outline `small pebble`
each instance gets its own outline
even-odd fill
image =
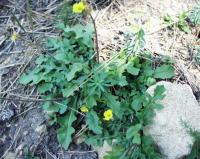
[[[1,112],[0,113],[0,120],[3,121],[9,120],[14,114],[14,112],[13,111],[9,109],[6,109]]]

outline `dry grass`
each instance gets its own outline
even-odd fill
[[[11,97],[15,96],[14,90],[18,90],[23,89],[22,86],[18,85],[17,81],[21,74],[23,73],[27,66],[31,66],[35,57],[43,52],[47,51],[44,44],[49,36],[50,37],[57,35],[54,24],[55,17],[54,13],[59,6],[59,2],[57,0],[45,1],[36,1],[32,4],[27,1],[11,1],[11,0],[6,3],[1,4],[1,10],[2,14],[0,15],[1,25],[0,23],[3,34],[0,35],[1,42],[0,49],[0,61],[1,59],[0,71],[1,85],[0,83],[1,96],[7,97]],[[19,38],[14,43],[11,39],[13,32],[18,32]],[[29,97],[32,93],[28,93]],[[24,97],[24,94],[20,95]]]

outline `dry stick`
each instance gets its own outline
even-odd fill
[[[37,108],[39,106],[35,106],[33,107],[32,107],[26,110],[21,113],[16,115],[16,116],[13,117],[16,118],[24,114],[33,109]]]
[[[11,42],[4,48],[6,49],[3,49],[0,53],[0,55],[4,53],[5,53],[9,52],[10,50],[9,49],[11,48],[14,43],[15,42]],[[8,51],[8,50],[9,50],[9,51]]]
[[[30,99],[30,98],[17,99],[5,97],[0,97],[0,100],[11,101],[15,101],[30,102],[49,102],[47,101],[51,102],[60,101],[67,100],[65,98],[51,99],[46,99],[48,100],[42,99],[32,99],[34,98]]]
[[[29,20],[31,25],[31,29],[33,32],[33,26],[34,28],[33,23],[33,17],[32,19],[33,15],[32,17],[32,12],[29,0],[26,0],[27,7],[28,17]]]
[[[1,91],[2,89],[0,91],[0,95],[3,94],[14,91],[15,90],[22,89],[19,87],[11,89],[5,91]]]
[[[52,154],[45,148],[45,151],[54,159],[58,159],[56,156]]]
[[[73,154],[77,153],[78,154],[83,154],[88,153],[97,152],[95,150],[92,150],[88,151],[65,151],[68,153]]]
[[[99,59],[99,51],[98,38],[97,29],[95,20],[92,16],[90,12],[89,15],[92,21],[95,33],[95,41],[96,49],[97,53],[96,51],[97,60],[98,64],[100,62]]]
[[[0,67],[0,70],[10,67],[18,66],[19,65],[23,65],[25,63],[13,63],[15,64],[11,64]]]
[[[38,99],[38,97],[42,97],[42,95],[40,95],[37,93],[38,94],[33,94],[33,93],[36,89],[36,87],[34,87],[31,92],[27,95],[28,94],[18,94],[10,93],[9,95],[21,98],[33,99],[31,98],[35,99]]]
[[[87,130],[88,130],[88,129],[87,125],[84,125],[83,129],[82,127],[80,131],[75,134],[74,139],[75,139],[79,137]]]
[[[97,152],[94,150],[91,150],[87,151],[64,151],[71,154],[77,153],[78,154],[83,154],[88,153]],[[57,154],[62,154],[60,152]]]
[[[19,21],[18,19],[12,11],[11,13],[14,19],[22,30],[24,31],[25,34],[26,32],[26,31]]]
[[[0,93],[2,89],[2,85],[1,87],[2,83],[2,75],[0,75]]]

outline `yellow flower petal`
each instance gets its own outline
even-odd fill
[[[14,32],[13,33],[11,37],[11,40],[14,42],[17,40],[19,36],[18,33]]]
[[[86,105],[84,105],[80,108],[81,112],[85,113],[89,111]]]
[[[81,1],[82,2],[76,3],[73,5],[73,12],[76,13],[81,13],[86,9],[86,5]]]
[[[104,115],[104,116],[103,120],[108,121],[112,119],[113,118],[113,114],[111,109],[107,109],[109,110],[105,111],[103,115]]]

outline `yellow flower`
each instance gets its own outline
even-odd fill
[[[103,120],[108,121],[112,119],[113,115],[112,110],[111,109],[107,109],[109,110],[105,111],[103,115],[104,115],[104,116]]]
[[[82,13],[86,8],[86,6],[83,1],[78,2],[80,3],[75,3],[73,6],[73,12],[76,13]]]
[[[11,39],[14,43],[18,38],[19,36],[17,32],[14,31],[11,37]]]
[[[84,105],[80,108],[81,110],[81,112],[85,113],[89,111],[86,105]]]

